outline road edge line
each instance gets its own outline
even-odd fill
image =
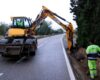
[[[63,42],[63,36],[61,39],[61,44],[62,46],[65,59],[68,70],[69,74],[71,80],[76,80],[74,73],[71,66],[70,62],[68,58],[68,55],[66,53]]]

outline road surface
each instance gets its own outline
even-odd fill
[[[29,59],[25,59],[13,60],[8,60],[1,57],[0,58],[0,80],[70,80],[69,74],[67,68],[64,56],[63,51],[61,44],[61,39],[62,35],[59,35],[55,36],[49,37],[42,39],[41,38],[38,42],[38,48],[36,54],[37,55]]]

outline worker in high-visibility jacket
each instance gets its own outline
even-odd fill
[[[90,78],[93,80],[94,80],[97,75],[97,71],[96,64],[97,57],[99,57],[100,55],[100,47],[98,45],[92,44],[88,46],[86,50],[88,61],[88,65],[90,74]]]
[[[24,22],[19,20],[19,21],[16,22],[16,25],[19,26],[23,27],[24,26]]]

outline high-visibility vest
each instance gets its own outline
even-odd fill
[[[100,47],[97,45],[89,45],[86,50],[87,56],[88,54],[88,59],[96,59],[97,56],[100,51]]]
[[[24,26],[23,23],[24,22],[18,21],[17,20],[17,25],[20,26]]]

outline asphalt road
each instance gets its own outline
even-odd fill
[[[57,35],[57,36],[50,37],[42,39],[41,38],[38,42],[38,48],[36,54],[37,55],[30,58],[31,59],[26,59],[12,60],[8,60],[1,57],[0,58],[0,80],[70,80],[69,74],[67,68],[64,56],[63,51],[61,44],[61,37],[62,37],[61,35]]]

